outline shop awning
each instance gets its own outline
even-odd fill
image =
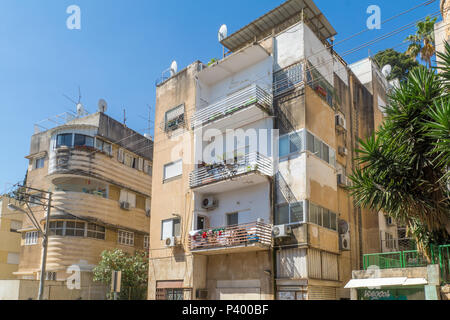
[[[376,287],[397,286],[401,286],[422,285],[426,285],[428,282],[425,278],[420,278],[394,277],[396,278],[380,278],[358,279],[353,279],[348,282],[345,288],[349,289],[354,288],[369,288]]]

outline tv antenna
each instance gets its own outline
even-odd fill
[[[143,135],[151,140],[153,140],[152,132],[153,126],[153,122],[151,119],[151,117],[153,110],[152,106],[149,104],[147,104],[148,110],[148,116],[146,117],[139,115],[143,120],[144,118],[147,122],[147,127],[146,131],[149,131]]]
[[[218,39],[219,43],[223,41],[226,37],[227,39],[228,31],[227,25],[223,24],[220,28],[218,32]],[[223,57],[225,57],[225,46],[223,46]]]
[[[392,72],[392,66],[388,64],[386,65],[382,68],[382,73],[385,77],[386,78],[390,77],[389,76]]]
[[[64,97],[76,105],[76,112],[78,117],[81,117],[87,115],[88,113],[81,102],[82,95],[81,97],[81,90],[79,85],[78,87],[78,94],[79,92],[78,102],[75,101],[71,98],[64,94],[63,95]]]
[[[107,103],[104,99],[100,99],[98,102],[98,112],[105,113],[107,111],[107,107],[108,107]]]

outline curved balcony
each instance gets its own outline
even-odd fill
[[[199,110],[197,110],[192,118],[192,128],[198,128],[214,122],[214,128],[225,128],[230,129],[236,127],[236,123],[240,123],[239,126],[243,126],[242,119],[252,122],[259,117],[259,118],[263,118],[268,115],[272,115],[273,113],[272,101],[273,101],[272,95],[267,92],[255,84],[253,84],[219,101]]]
[[[58,191],[53,193],[52,204],[56,207],[68,212],[69,213],[79,217],[87,217],[100,220],[101,221],[108,224],[127,228],[144,232],[148,232],[149,218],[145,215],[145,210],[133,208],[128,211],[122,210],[121,211],[119,203],[120,202],[104,198],[99,195],[88,194],[84,193]],[[52,212],[53,215],[53,210],[58,211],[57,209],[53,209]]]
[[[190,250],[194,253],[209,255],[220,254],[238,253],[247,252],[268,250],[271,245],[272,238],[271,234],[272,230],[272,226],[261,222],[254,222],[250,223],[238,225],[191,232],[189,236],[189,244]]]
[[[220,192],[224,192],[228,190],[239,188],[240,181],[243,176],[246,176],[246,179],[250,179],[249,183],[257,184],[266,181],[265,177],[273,176],[273,165],[271,159],[257,152],[253,153],[247,154],[233,163],[220,163],[208,166],[201,167],[190,173],[190,187],[198,191],[202,191],[202,189],[207,189],[209,193]],[[227,184],[227,186],[217,186],[221,182]]]
[[[49,173],[52,183],[56,179],[69,174],[73,175],[93,177],[108,182],[123,186],[139,192],[143,194],[149,195],[151,187],[151,177],[143,172],[129,167],[115,160],[110,156],[100,152],[93,148],[85,147],[78,147],[72,148],[62,147],[51,152],[49,164]]]

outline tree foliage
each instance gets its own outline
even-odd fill
[[[135,290],[137,289],[146,287],[148,279],[148,260],[145,255],[145,253],[136,253],[135,255],[131,255],[119,249],[117,249],[110,251],[106,250],[102,252],[100,263],[93,269],[94,281],[103,283],[109,287],[111,284],[113,271],[122,271],[121,282],[122,291],[121,294],[121,298],[136,298],[136,295],[142,295],[142,290]],[[134,294],[130,296],[130,290],[134,290]]]
[[[382,67],[388,64],[392,66],[392,71],[388,78],[388,80],[398,79],[402,81],[406,80],[410,70],[414,68],[419,66],[419,63],[406,54],[399,52],[393,49],[387,49],[377,53],[375,56],[375,59],[379,66]]]
[[[358,205],[378,211],[383,211],[408,228],[409,234],[415,238],[419,249],[429,257],[430,244],[441,244],[449,242],[449,235],[445,228],[450,218],[450,195],[446,177],[448,172],[450,146],[449,141],[450,98],[448,93],[450,89],[448,76],[444,73],[440,75],[433,70],[421,66],[411,71],[406,80],[390,94],[389,105],[386,109],[387,116],[384,123],[372,137],[360,142],[358,164],[351,178],[353,185],[350,189]],[[450,70],[450,46],[446,45],[445,61],[445,70]]]
[[[434,26],[436,22],[437,18],[432,19],[429,15],[425,20],[418,22],[416,26],[417,27],[416,34],[408,36],[405,40],[410,43],[406,53],[408,55],[413,59],[417,59],[417,57],[420,53],[420,57],[431,69],[431,59],[435,54],[435,41]]]

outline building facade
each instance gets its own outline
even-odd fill
[[[357,74],[333,50],[330,39],[337,33],[311,0],[289,0],[221,41],[229,51],[224,58],[207,66],[198,61],[157,85],[156,94],[155,136],[152,214],[150,225],[149,299],[311,299],[350,299],[350,291],[343,288],[351,277],[351,271],[362,266],[362,252],[379,252],[381,244],[379,214],[356,208],[346,188],[355,162],[358,139],[371,135],[383,119],[383,108],[386,104],[387,81],[372,60],[368,60],[369,68]]]
[[[20,254],[20,247],[21,239],[19,231],[22,227],[23,214],[12,210],[8,208],[8,204],[16,202],[5,195],[0,198],[0,280],[7,280],[16,278],[13,273],[17,271],[18,269]]]
[[[148,250],[149,237],[148,228],[150,212],[152,159],[153,142],[103,113],[103,111],[83,117],[76,118],[52,129],[34,134],[31,139],[27,180],[27,192],[32,193],[28,199],[29,208],[34,214],[43,231],[46,217],[47,191],[51,192],[51,203],[46,271],[46,280],[63,281],[71,274],[67,269],[74,265],[79,267],[84,278],[83,283],[89,283],[92,268],[99,263],[102,251],[118,248],[130,253]],[[25,217],[21,233],[21,248],[19,270],[15,273],[19,279],[39,279],[42,253],[42,237],[29,219]]]

